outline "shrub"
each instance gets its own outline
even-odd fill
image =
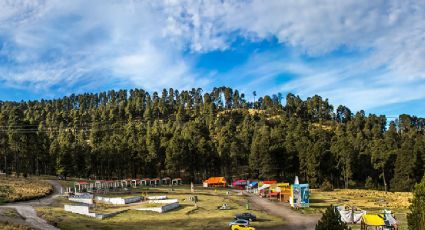
[[[413,192],[413,198],[411,202],[410,209],[411,213],[409,213],[407,217],[408,221],[408,229],[411,230],[425,230],[425,176],[424,176],[421,182],[415,186],[415,188]]]
[[[322,184],[320,188],[320,190],[325,191],[332,191],[334,190],[333,187],[332,183],[328,180],[325,180]]]
[[[339,212],[335,212],[334,208],[331,204],[331,206],[327,208],[326,212],[322,215],[322,217],[317,224],[315,229],[318,230],[347,230],[349,229],[347,225],[343,222],[341,221],[340,217]]]
[[[376,186],[372,178],[371,177],[367,177],[365,183],[365,188],[368,189],[376,189]]]

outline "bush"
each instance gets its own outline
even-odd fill
[[[413,198],[411,202],[410,208],[411,214],[410,212],[407,216],[408,222],[408,229],[411,230],[425,230],[425,176],[424,176],[421,182],[415,186],[415,188],[413,192]]]
[[[322,215],[322,217],[317,224],[315,229],[318,230],[349,230],[348,225],[341,221],[340,217],[339,212],[335,212],[334,208],[331,204],[331,206],[327,208],[326,212]]]
[[[328,180],[325,180],[322,184],[320,188],[320,190],[325,191],[332,191],[334,190],[333,187],[332,183]]]
[[[376,186],[372,178],[371,177],[367,177],[365,183],[365,188],[368,189],[376,189]]]

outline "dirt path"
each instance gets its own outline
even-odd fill
[[[281,203],[272,202],[267,199],[258,197],[258,196],[251,194],[247,194],[249,197],[249,199],[254,206],[264,211],[269,214],[273,215],[278,216],[284,219],[285,223],[282,227],[277,229],[292,230],[314,230],[317,223],[321,216],[319,215],[311,215],[303,214],[293,211],[289,206],[285,206]]]
[[[59,230],[59,229],[49,224],[43,219],[37,216],[36,212],[34,207],[46,206],[52,204],[57,196],[59,196],[61,189],[61,185],[57,181],[51,180],[47,181],[54,187],[54,192],[50,195],[44,198],[28,201],[19,202],[11,203],[1,206],[0,208],[14,208],[25,220],[26,224],[38,229],[47,230]]]

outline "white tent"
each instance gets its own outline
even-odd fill
[[[262,186],[258,188],[258,191],[260,191],[270,187],[270,184],[266,184],[262,185]]]

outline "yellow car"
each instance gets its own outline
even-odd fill
[[[232,225],[231,230],[255,230],[255,228],[253,227],[249,227],[245,225],[235,224],[236,225]]]

